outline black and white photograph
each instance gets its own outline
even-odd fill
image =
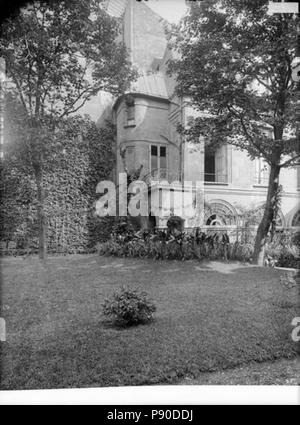
[[[236,388],[296,391],[300,381],[300,281],[299,276],[300,250],[300,12],[298,2],[251,0],[36,0],[4,4],[0,27],[0,157],[1,179],[0,221],[1,233],[0,341],[0,400],[24,390],[133,389],[137,397],[145,390],[180,391],[183,397],[191,390],[207,391]],[[192,410],[179,411],[177,419],[157,409],[152,422],[168,419],[196,422]],[[112,409],[106,418],[136,423],[141,419]]]

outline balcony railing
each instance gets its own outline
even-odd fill
[[[204,182],[207,183],[211,183],[222,184],[220,183],[226,184],[228,183],[228,179],[227,174],[206,173],[205,173],[204,176]]]
[[[176,171],[163,168],[155,169],[143,176],[143,180],[149,185],[151,182],[156,181],[160,182],[165,181],[171,183],[175,181],[181,181],[181,177],[179,171]],[[204,177],[204,183],[228,184],[228,179],[227,174],[205,173],[202,178]]]
[[[166,182],[171,183],[175,181],[180,181],[181,179],[179,171],[170,170],[165,168],[161,168],[159,169],[155,169],[148,173],[143,177],[143,179],[148,185],[152,182],[159,181],[159,182],[164,181],[168,181]]]

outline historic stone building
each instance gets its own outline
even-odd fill
[[[118,184],[118,175],[125,170],[132,172],[141,169],[140,179],[144,180],[152,191],[152,202],[155,198],[160,208],[160,212],[149,209],[149,217],[143,221],[145,225],[152,223],[161,228],[166,225],[167,216],[163,216],[165,190],[172,181],[171,202],[175,207],[180,194],[190,192],[192,196],[189,207],[199,209],[194,211],[194,217],[186,218],[185,227],[192,227],[196,225],[207,226],[236,226],[236,213],[242,209],[251,209],[263,204],[266,198],[268,179],[268,168],[262,160],[251,161],[245,152],[238,150],[229,144],[220,148],[213,153],[207,151],[201,139],[192,144],[186,142],[176,130],[178,123],[185,125],[195,112],[187,99],[180,99],[174,95],[175,80],[166,74],[167,63],[173,53],[168,50],[164,29],[167,23],[143,2],[132,0],[109,0],[107,4],[107,12],[119,18],[123,28],[123,38],[130,51],[132,63],[138,68],[140,76],[128,93],[111,102],[102,113],[98,121],[102,126],[107,118],[112,117],[117,127],[116,146],[116,165],[113,177]],[[284,227],[299,226],[300,215],[299,208],[300,173],[298,168],[282,170],[280,180],[283,190],[283,195],[277,225]],[[204,198],[198,203],[194,202],[196,197],[195,182],[203,182]]]

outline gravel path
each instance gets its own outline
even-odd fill
[[[237,368],[208,373],[203,373],[196,379],[186,378],[179,382],[179,384],[186,385],[300,385],[300,358],[294,359],[283,359],[272,362],[254,363],[248,364]]]

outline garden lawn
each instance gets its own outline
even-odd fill
[[[35,258],[4,258],[2,262],[2,317],[6,319],[7,341],[1,344],[2,369],[1,389],[31,389],[73,387],[86,387],[174,383],[187,377],[196,378],[205,372],[230,368],[250,362],[292,357],[296,354],[296,345],[291,338],[291,320],[298,315],[296,288],[284,289],[279,281],[284,272],[278,270],[233,264],[165,261],[108,258],[95,255],[75,255],[63,257],[50,257],[44,266]],[[105,298],[123,284],[141,287],[149,293],[157,307],[154,321],[150,324],[127,328],[116,328],[105,322],[102,313],[102,304]]]

